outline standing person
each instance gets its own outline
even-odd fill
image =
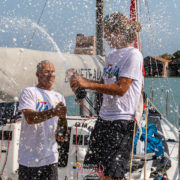
[[[138,49],[134,48],[132,44],[136,38],[137,34],[140,30],[141,26],[139,22],[134,22],[131,24],[129,19],[119,12],[117,13],[113,13],[104,19],[104,36],[111,48],[113,48],[106,57],[106,61],[101,81],[99,82],[88,80],[74,73],[75,78],[71,78],[70,85],[73,91],[75,91],[80,87],[87,89],[94,90],[100,93],[103,93],[103,100],[98,119],[92,132],[90,137],[89,148],[84,161],[84,166],[100,167],[103,172],[102,180],[125,180],[125,174],[129,169],[129,163],[132,146],[133,137],[134,119],[140,97],[142,84],[142,68],[143,58]]]
[[[40,62],[37,66],[37,70],[36,74],[38,81],[37,87],[29,87],[24,89],[21,94],[19,104],[19,110],[23,112],[23,117],[21,127],[19,154],[18,163],[19,161],[19,180],[58,180],[58,146],[56,140],[61,141],[63,139],[57,135],[57,131],[56,131],[59,118],[66,118],[66,111],[65,100],[63,96],[59,93],[52,90],[55,78],[55,69],[53,64],[46,60]]]

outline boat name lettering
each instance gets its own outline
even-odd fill
[[[100,80],[101,78],[101,76],[102,72],[100,70],[88,68],[82,68],[80,69],[76,69],[76,72],[83,77],[91,80]],[[67,77],[65,77],[65,83],[69,82],[68,81]]]

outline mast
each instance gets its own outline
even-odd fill
[[[96,55],[104,56],[104,50],[103,33],[103,26],[104,10],[104,0],[96,0]],[[96,113],[99,114],[100,109],[102,102],[102,94],[97,92],[95,94],[95,105]]]
[[[131,23],[135,21],[139,21],[139,1],[137,0],[131,0],[130,11],[130,17]],[[134,44],[134,47],[139,49],[141,52],[140,37],[138,32],[137,37],[137,38]]]
[[[136,20],[139,21],[139,0],[136,0]],[[142,51],[141,47],[140,38],[139,31],[137,34],[137,45],[139,50]]]
[[[104,55],[104,51],[103,38],[103,26],[104,10],[104,0],[96,0],[96,54],[102,56]]]

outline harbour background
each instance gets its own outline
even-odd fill
[[[170,77],[166,78],[145,78],[144,84],[145,83],[144,89],[148,97],[153,103],[161,113],[164,117],[165,117],[173,124],[177,127],[179,126],[179,122],[180,116],[179,111],[180,113],[180,78],[178,77]],[[68,110],[67,114],[71,116],[81,115],[80,114],[80,110],[79,106],[76,102],[75,100],[75,96],[69,96],[67,97],[66,98],[66,102]]]

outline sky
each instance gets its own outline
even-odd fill
[[[60,51],[64,53],[74,53],[76,35],[81,33],[87,36],[93,36],[96,34],[95,19],[96,14],[95,10],[96,0],[18,0],[0,0],[0,47],[13,47],[28,48],[46,51]],[[142,32],[140,34],[144,58],[149,55],[154,56],[158,56],[167,53],[173,54],[175,52],[180,49],[180,11],[179,13],[180,5],[180,0],[140,0],[139,3],[140,20],[142,25]],[[112,12],[117,11],[124,13],[128,17],[129,13],[130,0],[105,0],[105,14],[108,14]],[[105,43],[106,51],[108,51],[107,45]]]

